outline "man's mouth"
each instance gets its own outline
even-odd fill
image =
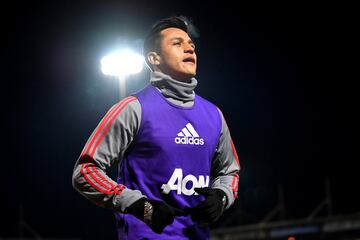
[[[184,58],[183,61],[184,62],[189,62],[195,64],[195,59],[192,57],[186,57],[188,58]]]

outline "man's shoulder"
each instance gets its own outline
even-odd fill
[[[130,95],[121,100],[115,104],[109,109],[107,114],[109,114],[109,113],[113,115],[117,113],[124,112],[130,113],[133,114],[137,114],[141,112],[141,106],[139,101],[137,97],[135,96]],[[119,115],[121,114],[116,114]]]
[[[196,94],[196,97],[202,101],[203,101],[213,107],[216,108],[219,113],[221,117],[222,118],[223,118],[223,114],[221,109],[216,104],[209,100],[205,98],[200,96],[201,95]]]
[[[209,105],[218,109],[219,109],[217,105],[210,100],[203,97],[197,94],[196,95],[195,94],[196,98],[205,103]]]

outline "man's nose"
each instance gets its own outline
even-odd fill
[[[187,53],[193,54],[194,53],[194,49],[191,44],[185,43],[184,48],[184,52]]]

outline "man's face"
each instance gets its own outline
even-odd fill
[[[169,75],[177,80],[184,81],[188,81],[196,75],[196,61],[195,46],[194,44],[186,32],[180,29],[176,28],[167,28],[160,32],[162,37],[160,45],[160,63],[158,66],[160,70],[164,73]]]

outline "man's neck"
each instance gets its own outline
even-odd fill
[[[159,89],[159,90],[166,98],[170,102],[177,105],[185,107],[192,107],[194,100],[195,94],[194,90],[197,85],[197,81],[195,78],[191,78],[189,82],[185,82],[173,79],[172,77],[161,72],[156,71],[151,73],[150,83],[154,86]]]

